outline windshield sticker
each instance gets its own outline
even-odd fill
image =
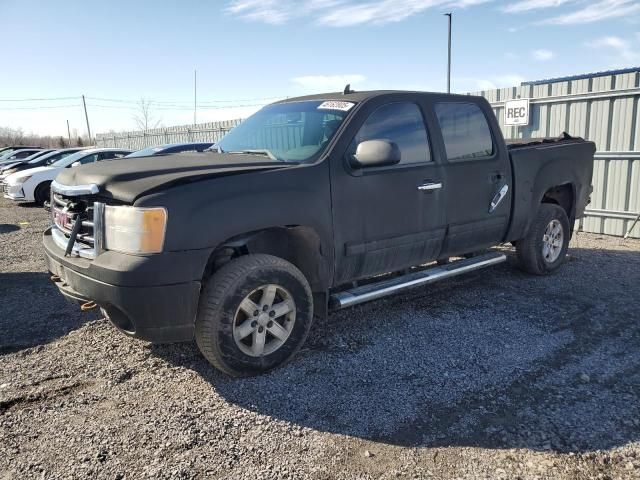
[[[326,101],[317,107],[317,109],[330,110],[334,110],[349,111],[355,104],[351,102],[339,101]]]

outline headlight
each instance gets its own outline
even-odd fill
[[[28,175],[24,176],[21,176],[14,179],[13,184],[22,184],[29,180],[30,179],[32,175]]]
[[[3,175],[7,175],[15,173],[17,171],[19,171],[15,168],[11,168],[13,169],[10,169],[0,172]]]
[[[167,211],[163,208],[144,208],[125,206],[105,206],[104,217],[104,249],[136,254],[160,253],[163,248],[167,218]]]

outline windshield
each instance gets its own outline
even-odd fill
[[[246,153],[258,155],[285,162],[311,162],[317,158],[331,139],[354,104],[350,102],[334,101],[302,101],[267,106],[250,117],[232,130],[213,148],[230,153]]]
[[[4,149],[1,153],[0,151],[0,160],[6,157],[9,157],[14,151],[15,153],[15,149],[9,149],[5,150]]]
[[[4,151],[0,153],[0,161],[5,160],[11,157],[17,150],[16,149],[12,149],[10,150]]]
[[[152,156],[154,155],[165,148],[165,146],[156,146],[152,147],[149,147],[132,153],[126,156],[128,158],[137,157]]]
[[[73,151],[54,151],[36,158],[29,161],[29,164],[41,163],[41,162],[45,165],[50,165],[61,159],[66,157],[74,153]]]
[[[23,161],[31,161],[37,159],[50,152],[46,151],[36,151],[38,152],[34,152],[30,155],[29,156],[22,159],[20,160]]]
[[[64,168],[73,163],[81,159],[90,153],[87,151],[80,151],[67,156],[52,163],[49,165],[58,168]]]

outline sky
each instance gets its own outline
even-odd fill
[[[0,63],[0,127],[21,128],[24,132],[67,137],[67,119],[73,133],[87,134],[81,96],[85,95],[92,134],[114,131],[137,130],[135,118],[141,98],[148,102],[152,125],[165,126],[193,124],[194,73],[197,69],[197,123],[244,117],[277,98],[340,90],[349,82],[354,90],[391,89],[446,90],[447,20],[443,13],[453,12],[452,91],[461,93],[518,85],[523,81],[557,77],[640,65],[640,0],[188,0],[176,1],[154,0],[64,1],[0,0],[0,23],[5,41]]]

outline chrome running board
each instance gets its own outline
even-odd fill
[[[498,264],[507,260],[505,254],[498,252],[493,252],[466,259],[458,260],[445,265],[438,266],[419,271],[415,271],[407,274],[378,282],[360,286],[330,295],[330,308],[334,310],[348,307],[394,294],[404,290],[429,284],[465,273]]]

